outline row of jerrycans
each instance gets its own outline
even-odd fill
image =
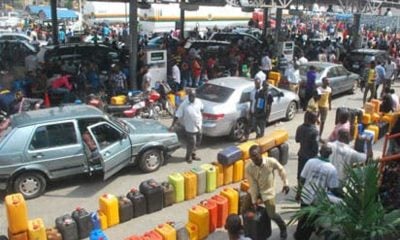
[[[226,219],[229,214],[239,214],[239,191],[232,188],[224,188],[219,195],[213,195],[210,199],[202,201],[199,205],[194,206],[188,210],[188,218],[189,222],[197,227],[197,232],[195,232],[196,239],[205,239],[209,234],[213,232],[218,228],[223,228],[225,224]]]
[[[210,199],[202,201],[188,210],[188,223],[186,224],[170,222],[165,224],[158,225],[155,229],[148,232],[140,236],[132,236],[125,239],[126,240],[198,240],[207,238],[207,236],[218,228],[223,228],[226,220],[229,214],[239,214],[239,198],[240,194],[239,191],[232,188],[224,188],[220,193],[220,195],[213,195]]]
[[[191,171],[180,173],[174,173],[168,176],[168,182],[173,186],[175,193],[175,202],[177,203],[186,200],[194,199],[197,196],[202,194],[206,192],[209,193],[215,191],[218,187],[236,182],[240,182],[244,177],[244,168],[245,162],[242,160],[240,160],[231,165],[225,166],[218,163],[207,164],[203,164],[199,167],[192,168]]]

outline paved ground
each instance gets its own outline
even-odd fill
[[[217,152],[229,145],[234,144],[225,138],[205,138],[198,154],[203,160],[190,165],[183,161],[185,150],[181,149],[174,153],[172,158],[166,166],[164,166],[155,173],[145,174],[140,173],[138,169],[132,167],[125,169],[107,181],[102,181],[102,176],[82,176],[50,184],[44,196],[28,201],[29,219],[40,217],[44,219],[46,226],[53,226],[55,218],[72,211],[78,206],[94,211],[98,208],[98,197],[105,193],[110,193],[118,195],[124,195],[133,187],[138,187],[141,181],[151,178],[160,181],[165,181],[171,172],[183,172],[202,163],[215,161]],[[199,196],[193,200],[173,205],[155,213],[146,215],[106,230],[107,234],[111,240],[123,239],[131,235],[143,233],[153,228],[159,224],[170,220],[187,222],[187,209],[214,194],[218,194],[220,189],[212,193]],[[303,122],[303,113],[300,112],[292,121],[273,124],[266,129],[266,134],[274,129],[282,128],[289,130],[290,157],[289,162],[285,167],[287,171],[291,188],[296,185],[297,158],[298,144],[294,142],[295,129]],[[328,115],[325,131],[323,137],[327,137],[334,125],[334,115],[336,108],[341,106],[352,107],[361,107],[362,97],[360,91],[353,95],[344,95],[334,99],[333,108]],[[290,218],[290,213],[286,213],[289,207],[299,207],[296,203],[290,202],[293,197],[293,191],[287,196],[283,196],[280,192],[282,185],[281,181],[278,177],[276,182],[278,210],[287,222]],[[223,230],[210,235],[209,239],[228,239]],[[0,217],[0,234],[5,234],[7,223],[5,217]],[[380,156],[383,141],[374,144],[375,156]],[[273,234],[270,239],[279,239],[279,231],[273,223]],[[289,226],[290,240],[296,226]],[[0,208],[0,213],[5,213],[4,205],[1,201]],[[164,124],[169,125],[171,120],[161,120]],[[396,84],[396,89],[399,90],[399,84]]]

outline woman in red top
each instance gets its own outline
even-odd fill
[[[192,73],[194,81],[194,86],[192,87],[198,87],[199,85],[200,78],[201,74],[201,60],[200,56],[196,56],[192,63]]]

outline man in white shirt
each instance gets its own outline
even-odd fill
[[[392,80],[394,77],[395,72],[397,68],[396,63],[394,62],[390,59],[388,59],[385,65],[385,77],[384,88],[387,87],[389,87],[390,88]]]
[[[297,94],[298,94],[298,92],[299,84],[301,80],[299,71],[298,66],[296,63],[289,63],[288,67],[285,71],[284,74],[287,79],[289,83],[289,88]]]
[[[338,133],[338,141],[326,143],[332,149],[332,153],[329,157],[329,161],[334,165],[337,171],[340,184],[346,179],[346,167],[352,167],[353,164],[364,163],[367,159],[373,155],[372,149],[372,145],[370,140],[366,140],[367,142],[367,154],[358,152],[352,148],[349,144],[350,140],[350,136],[348,131],[341,129]]]
[[[272,68],[272,61],[270,57],[268,52],[265,52],[261,60],[261,64],[260,69],[266,74],[268,74],[268,70],[269,72]]]
[[[301,65],[309,62],[308,61],[308,60],[302,53],[301,57],[297,60],[297,65]]]
[[[296,200],[299,201],[301,200],[301,207],[306,207],[313,204],[318,204],[314,202],[316,197],[316,189],[323,189],[327,192],[330,190],[335,193],[339,193],[339,183],[337,171],[333,164],[329,162],[329,157],[332,153],[332,149],[325,144],[323,144],[320,149],[320,156],[318,157],[309,159],[303,169],[301,173],[300,181],[298,190],[296,196]],[[309,216],[304,216],[299,220],[294,237],[297,240],[301,240],[310,239],[311,236],[314,230],[314,226],[311,224],[307,224],[308,219],[309,221]]]
[[[392,100],[392,108],[394,112],[399,111],[400,109],[400,105],[399,96],[396,94],[394,89],[390,89],[390,93]]]
[[[179,68],[175,60],[173,67],[172,68],[172,78],[174,82],[175,87],[176,89],[174,90],[178,90],[180,89],[181,81],[181,73]]]
[[[201,161],[196,155],[196,148],[200,145],[202,137],[202,112],[204,107],[201,100],[197,99],[194,90],[190,90],[188,93],[188,97],[181,103],[175,114],[170,130],[174,130],[173,129],[175,125],[178,120],[182,123],[186,133],[187,139],[187,144],[186,155],[185,160],[190,163],[194,160]]]

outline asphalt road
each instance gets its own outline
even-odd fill
[[[218,151],[235,143],[225,138],[204,138],[202,146],[198,153],[202,160],[201,162],[195,161],[191,164],[186,163],[184,159],[185,149],[180,149],[174,153],[168,164],[164,166],[155,173],[144,174],[134,167],[124,169],[115,176],[106,181],[102,181],[102,175],[86,176],[81,176],[66,180],[53,183],[49,185],[45,194],[38,198],[27,201],[29,218],[43,218],[47,227],[54,226],[55,218],[66,213],[70,213],[77,207],[83,207],[90,211],[98,210],[98,199],[102,194],[107,193],[118,195],[124,195],[133,187],[138,187],[142,181],[152,178],[158,181],[166,181],[168,175],[174,172],[183,172],[201,164],[215,161]],[[193,200],[173,205],[155,213],[146,215],[116,226],[105,231],[110,240],[123,239],[131,235],[140,234],[152,229],[158,225],[167,221],[176,221],[187,222],[187,209],[214,194],[218,194],[221,188],[213,193],[202,195]],[[266,134],[275,129],[285,129],[289,131],[290,156],[289,163],[285,166],[291,187],[296,186],[297,157],[298,145],[293,141],[297,126],[303,122],[303,113],[299,112],[291,122],[277,122],[267,127]],[[362,106],[362,93],[358,89],[355,95],[344,95],[334,98],[331,111],[329,112],[323,138],[327,137],[334,126],[335,109],[342,106],[358,108]],[[287,222],[290,218],[289,208],[298,207],[296,203],[292,202],[293,196],[293,190],[285,197],[281,192],[282,182],[277,175],[276,184],[278,212],[282,213]],[[7,221],[5,215],[4,202],[0,203],[0,212],[3,217],[0,218],[0,234],[7,234]],[[227,239],[226,233],[222,230],[210,235],[209,239]],[[374,145],[374,156],[380,156],[382,149],[382,139]],[[277,226],[273,223],[273,234],[270,239],[278,239],[279,233]],[[163,119],[162,122],[168,127],[171,123],[171,119]],[[289,234],[291,239],[295,226],[289,226]],[[398,93],[400,84],[396,82],[395,87]]]

